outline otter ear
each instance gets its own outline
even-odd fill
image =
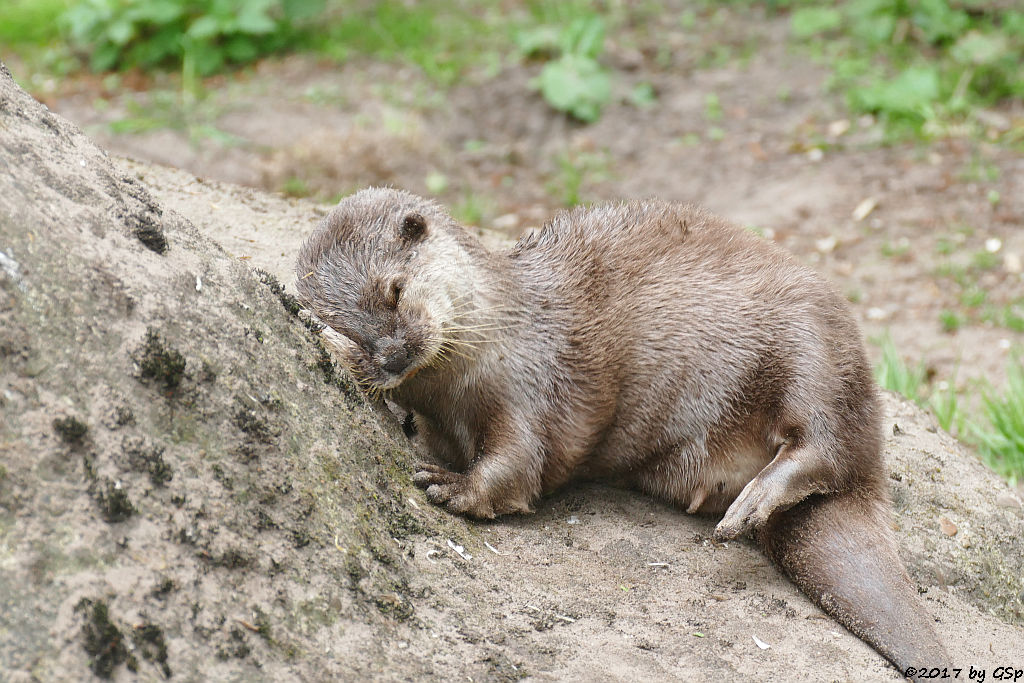
[[[418,213],[409,213],[403,220],[401,230],[402,237],[409,241],[415,241],[420,239],[426,234],[426,222],[424,217]]]

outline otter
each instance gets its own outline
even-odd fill
[[[417,432],[436,462],[419,465],[413,479],[432,502],[454,513],[482,519],[533,510],[541,496],[577,478],[596,479],[641,489],[695,514],[723,515],[713,533],[719,542],[750,534],[770,558],[817,604],[898,668],[943,666],[948,659],[899,557],[893,533],[876,389],[857,326],[844,300],[819,276],[774,245],[695,206],[646,199],[563,211],[504,253],[492,253],[435,202],[393,188],[370,188],[345,198],[326,216],[300,249],[296,269],[299,298],[320,321],[358,382],[373,396],[383,395],[413,415]]]

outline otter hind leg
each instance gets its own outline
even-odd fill
[[[890,511],[885,497],[878,488],[867,486],[832,495],[815,495],[784,511],[778,512],[754,534],[763,550],[799,588],[827,613],[889,660],[902,674],[909,667],[943,667],[951,664],[931,625],[931,618],[919,603],[917,592],[900,561],[890,525]]]
[[[812,444],[795,445],[791,440],[781,445],[774,458],[747,484],[729,507],[714,533],[715,538],[720,541],[731,540],[763,525],[774,511],[787,509],[813,493],[824,493],[834,490],[835,472],[828,459],[820,448]]]

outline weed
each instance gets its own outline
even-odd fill
[[[981,317],[982,321],[992,323],[1016,332],[1024,332],[1024,299],[1018,299],[1015,301],[1004,305],[1000,307],[992,307],[984,311]]]
[[[647,82],[643,82],[636,85],[630,92],[628,96],[628,100],[631,104],[639,109],[647,109],[651,107],[655,104],[657,97],[656,93],[651,83]]]
[[[956,245],[955,241],[946,237],[941,237],[936,240],[935,247],[935,252],[940,255],[945,255],[947,256],[951,254],[955,251]]]
[[[611,80],[607,72],[597,60],[603,50],[606,26],[603,18],[595,14],[575,19],[559,32],[557,42],[559,57],[546,63],[534,84],[552,107],[585,122],[592,122],[599,118],[602,109],[611,97]],[[541,27],[531,32],[521,34],[519,40],[520,50],[527,55],[536,53],[550,32],[550,27]]]
[[[986,160],[978,154],[974,154],[965,164],[958,173],[959,179],[966,182],[993,182],[998,181],[1001,175],[1001,171],[999,167],[993,163]]]
[[[308,197],[311,193],[308,183],[304,179],[293,176],[284,181],[280,190],[282,194],[292,197]]]
[[[184,74],[208,75],[219,71],[229,64],[250,62],[260,56],[297,43],[300,34],[296,26],[323,11],[324,0],[155,0],[151,2],[133,2],[129,0],[79,0],[61,18],[67,28],[71,44],[87,56],[90,67],[96,71],[136,67],[180,66]]]
[[[1024,55],[1024,14],[1011,3],[986,5],[957,3],[950,0],[922,0],[918,2],[890,2],[886,0],[857,0],[825,7],[815,6],[797,8],[791,15],[791,34],[833,65],[832,85],[844,92],[851,110],[875,114],[886,124],[889,136],[898,137],[908,134],[925,137],[982,132],[971,115],[973,110],[1001,101],[1024,97],[1024,74],[1019,67]]]
[[[923,362],[912,367],[905,362],[896,349],[891,337],[887,335],[873,341],[880,346],[882,353],[881,363],[876,367],[876,379],[882,387],[897,392],[919,404],[923,402],[923,390],[927,375]]]
[[[559,155],[556,159],[558,166],[558,172],[554,179],[548,184],[548,190],[552,195],[557,195],[563,205],[569,207],[575,206],[581,203],[581,192],[585,182],[589,180],[597,181],[607,178],[609,165],[607,155],[589,152],[568,152]]]
[[[710,93],[705,96],[704,105],[704,116],[707,121],[712,122],[720,121],[723,117],[723,109],[718,96],[714,93]]]
[[[992,270],[1000,266],[1001,261],[1001,257],[996,253],[986,250],[982,250],[973,254],[971,258],[971,265],[978,270]]]
[[[429,193],[436,195],[443,193],[449,187],[449,181],[446,175],[438,171],[434,170],[426,175],[424,183]]]
[[[59,18],[66,10],[71,0],[6,0],[0,7],[0,43],[6,47],[21,46],[43,46],[53,44],[60,41]]]
[[[478,226],[482,223],[485,216],[493,214],[492,204],[483,196],[474,192],[468,191],[463,196],[461,200],[452,207],[452,214],[462,225],[473,225]]]
[[[940,382],[936,390],[929,399],[927,404],[942,429],[952,433],[963,434],[964,415],[961,409],[958,395],[955,388],[955,382],[951,380],[947,382]]]
[[[511,40],[502,33],[509,21],[496,12],[485,10],[478,12],[460,11],[442,0],[425,0],[411,4],[400,0],[382,0],[374,3],[332,3],[324,19],[325,29],[305,39],[310,47],[336,60],[343,61],[356,54],[368,55],[380,59],[397,59],[415,65],[434,81],[449,86],[468,68],[492,61],[489,56],[497,47],[504,48]]]
[[[1015,484],[1018,479],[1024,476],[1024,368],[1019,357],[1015,357],[1008,365],[1006,374],[1007,386],[1002,395],[987,392],[983,398],[984,412],[988,425],[973,425],[972,431],[979,444],[983,456],[990,467],[1010,480],[1011,484]]]
[[[961,295],[961,302],[965,307],[972,308],[978,308],[984,304],[988,295],[987,291],[976,285],[973,284],[965,288]]]
[[[940,323],[944,332],[951,333],[956,332],[964,324],[965,320],[959,313],[948,309],[940,312],[939,317]]]
[[[887,258],[901,258],[907,255],[910,249],[910,243],[908,239],[904,237],[899,240],[894,244],[887,240],[883,242],[880,248],[881,254]]]

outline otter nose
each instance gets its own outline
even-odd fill
[[[406,344],[394,342],[382,348],[381,353],[383,360],[381,367],[386,371],[393,374],[399,374],[409,365],[410,357]]]

